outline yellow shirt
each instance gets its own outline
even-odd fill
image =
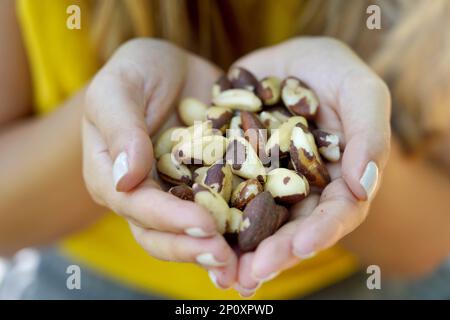
[[[19,22],[21,26],[32,74],[35,107],[39,113],[51,112],[63,101],[72,95],[92,77],[98,68],[96,57],[90,45],[87,16],[89,1],[49,0],[17,0],[17,11]],[[201,299],[221,299],[240,298],[234,290],[223,291],[215,288],[204,270],[196,265],[159,261],[149,256],[134,240],[124,219],[114,214],[110,213],[82,232],[74,234],[63,240],[60,246],[64,254],[121,283],[146,291],[174,298]],[[301,296],[337,281],[353,272],[358,267],[355,258],[341,248],[334,247],[284,272],[276,279],[263,285],[254,298],[263,299],[274,299],[291,298]],[[75,2],[81,6],[81,30],[69,30],[66,26],[67,15],[66,8]]]

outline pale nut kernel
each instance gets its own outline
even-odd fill
[[[230,122],[230,125],[228,130],[226,130],[226,137],[230,139],[234,137],[244,137],[244,133],[242,127],[241,117],[240,115],[237,115],[233,116]]]
[[[327,132],[322,130],[317,129],[312,131],[317,146],[320,154],[326,159],[331,162],[335,162],[339,161],[340,157],[339,137],[337,135],[333,134]]]
[[[159,159],[163,154],[170,153],[174,145],[179,142],[179,140],[175,141],[176,140],[173,140],[174,135],[172,134],[177,130],[182,129],[184,128],[178,127],[171,127],[173,128],[169,128],[162,133],[157,140],[155,145],[154,148],[154,155],[156,159]]]
[[[222,92],[217,96],[213,100],[214,105],[222,107],[229,108],[235,110],[243,110],[247,111],[256,112],[260,111],[262,107],[262,102],[253,92],[242,89],[231,89]]]
[[[193,125],[197,121],[202,121],[208,108],[206,104],[199,100],[194,98],[188,97],[190,98],[185,98],[180,101],[178,108],[178,113],[181,120],[185,125],[189,126]]]
[[[275,106],[268,108],[265,109],[265,111],[269,113],[279,121],[282,123],[283,123],[289,120],[292,116],[291,112],[283,106],[281,105],[275,105]]]
[[[172,153],[178,162],[186,164],[201,164],[210,165],[218,160],[223,158],[228,142],[225,137],[217,135],[213,135],[211,136],[204,136],[200,138],[181,142],[174,146]]]
[[[211,165],[219,160],[222,160],[225,154],[228,143],[228,139],[222,136],[214,135],[207,138],[203,138],[207,141],[203,148],[203,152],[202,156],[203,164],[207,165]]]
[[[232,89],[232,86],[228,79],[226,75],[223,75],[219,77],[219,78],[214,84],[212,88],[212,98],[214,98],[217,96],[222,92],[226,90]]]
[[[202,165],[203,163],[203,150],[205,145],[210,142],[209,136],[201,137],[197,139],[185,140],[175,145],[172,150],[172,153],[177,162],[185,164],[189,164]]]
[[[232,190],[232,176],[233,176],[230,165],[227,164],[220,160],[209,167],[204,175],[201,183],[209,187],[216,192],[222,196],[224,200],[228,203],[230,199]]]
[[[263,183],[265,182],[266,178],[266,172],[264,167],[261,161],[253,148],[248,141],[243,138],[235,137],[231,139],[230,138],[226,152],[225,158],[227,163],[231,165],[232,172],[237,175],[241,177],[246,179],[250,179],[254,178]]]
[[[190,201],[194,201],[194,196],[192,188],[188,186],[183,184],[184,185],[178,185],[173,187],[168,190],[168,194],[169,193],[183,200]]]
[[[209,212],[210,212],[214,219],[216,223],[217,229],[219,233],[224,234],[226,230],[228,219],[229,221],[229,209],[228,205],[224,199],[220,195],[210,188],[204,185],[199,184],[195,183],[192,188],[194,193],[194,201]]]
[[[319,102],[318,98],[314,92],[305,84],[297,78],[293,77],[287,77],[283,82],[281,92],[281,96],[284,103],[287,109],[293,114],[302,116],[308,119],[313,119],[317,112],[319,106]]]
[[[242,222],[243,212],[240,210],[236,208],[230,208],[229,210],[229,214],[228,216],[229,218],[227,222],[226,231],[228,233],[237,233],[240,231]]]
[[[254,250],[262,241],[274,233],[281,224],[281,221],[286,219],[286,213],[287,209],[276,204],[270,193],[265,191],[259,194],[246,205],[242,219],[241,228],[238,237],[238,244],[241,251],[245,252]]]
[[[282,122],[277,119],[272,113],[266,111],[262,111],[259,115],[259,118],[261,122],[265,127],[265,128],[269,129],[270,132],[275,129],[277,129],[281,126]]]
[[[176,129],[172,131],[171,141],[174,141],[174,146],[179,143],[199,139],[205,136],[217,135],[221,135],[221,131],[212,128],[212,122],[208,121],[198,122],[196,121],[193,126],[185,127],[181,127]]]
[[[290,147],[292,130],[298,123],[302,123],[303,125],[308,126],[307,121],[304,117],[298,116],[293,116],[285,122],[277,129],[272,131],[271,135],[265,146],[265,151],[267,155],[271,156],[275,156],[278,154],[279,157],[284,157],[288,155]]]
[[[264,191],[264,189],[260,182],[256,179],[250,179],[245,181],[244,181],[237,186],[234,190],[231,196],[231,203],[230,201],[231,206],[243,210],[247,204],[260,193]]]
[[[304,199],[309,193],[309,184],[307,180],[304,176],[300,176],[297,172],[284,168],[278,168],[269,172],[266,184],[265,185],[265,190],[271,193],[274,198],[276,202],[285,205],[291,205],[296,203]]]
[[[210,120],[214,129],[217,129],[223,132],[228,128],[233,115],[232,111],[228,108],[213,106],[206,110],[205,117],[206,115],[206,120]]]
[[[256,89],[257,96],[260,98],[264,105],[269,106],[274,105],[279,102],[281,94],[281,80],[277,77],[272,76],[264,78],[260,81]]]
[[[194,170],[192,174],[192,178],[195,183],[202,183],[206,174],[206,173],[209,168],[209,166],[202,166],[204,167],[199,167]]]
[[[310,184],[318,187],[323,188],[331,181],[326,166],[323,164],[314,141],[314,137],[309,131],[307,127],[300,123],[292,129],[290,152],[291,160],[294,167],[297,172],[305,176]]]
[[[167,182],[175,185],[179,185],[183,184],[190,185],[192,182],[192,175],[188,167],[175,161],[171,153],[167,153],[160,157],[157,163],[157,171],[160,178]]]
[[[233,88],[238,89],[244,89],[253,92],[255,91],[259,83],[255,76],[249,71],[241,67],[234,67],[232,68],[231,68],[228,74],[228,78]]]

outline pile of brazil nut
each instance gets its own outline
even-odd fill
[[[184,98],[178,106],[179,119],[187,126],[170,128],[161,134],[153,148],[157,161],[157,171],[160,178],[172,186],[168,192],[184,200],[194,201],[209,211],[215,220],[218,231],[237,241],[238,248],[243,252],[254,250],[260,242],[271,235],[290,218],[289,207],[307,197],[311,189],[320,191],[331,181],[324,161],[336,162],[340,159],[339,136],[318,129],[314,123],[319,107],[319,101],[315,93],[301,80],[292,76],[282,80],[273,76],[258,80],[250,71],[235,66],[225,75],[219,78],[212,88],[212,106],[192,98]]]

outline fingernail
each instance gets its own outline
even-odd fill
[[[116,158],[114,162],[113,169],[113,176],[115,188],[117,185],[123,177],[127,174],[128,170],[128,162],[127,155],[125,152],[121,152]]]
[[[311,252],[302,252],[298,250],[295,250],[294,253],[294,255],[303,260],[309,259],[315,256],[316,254],[316,252],[315,251]]]
[[[280,272],[278,271],[276,272],[270,273],[269,275],[265,276],[254,276],[254,278],[262,283],[267,282],[273,279],[278,276]]]
[[[255,290],[248,290],[248,291],[244,289],[243,288],[240,292],[239,290],[239,296],[243,298],[250,298],[254,296],[256,292]]]
[[[259,283],[255,288],[246,288],[241,286],[237,284],[234,288],[237,292],[238,291],[240,297],[245,298],[250,298],[254,296],[256,292],[257,288],[258,289],[260,285]]]
[[[213,254],[209,253],[201,253],[203,254],[199,254],[196,258],[196,260],[199,264],[211,267],[221,267],[227,264],[224,262],[220,262],[216,260]]]
[[[190,228],[187,228],[185,231],[186,234],[193,237],[199,238],[203,238],[212,236],[213,234],[205,232],[202,228],[194,227]]]
[[[211,281],[214,285],[217,288],[223,290],[227,289],[226,288],[221,286],[218,282],[217,280],[217,276],[215,274],[212,270],[209,270],[208,273],[209,276]]]
[[[371,161],[367,164],[367,165],[363,174],[360,180],[360,183],[366,192],[367,198],[369,200],[371,199],[373,195],[377,185],[378,179],[378,168],[375,162]]]

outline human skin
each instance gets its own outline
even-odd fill
[[[0,3],[0,41],[7,44],[0,53],[0,69],[4,70],[0,78],[0,173],[3,181],[0,185],[0,251],[4,256],[24,247],[48,244],[97,220],[106,209],[105,204],[127,217],[138,241],[151,255],[167,260],[194,262],[199,252],[210,252],[220,261],[229,261],[225,267],[206,267],[215,273],[219,286],[228,287],[237,281],[243,287],[249,289],[256,287],[253,267],[258,266],[266,271],[279,271],[300,261],[290,249],[296,233],[280,231],[281,242],[288,243],[281,252],[286,254],[269,266],[264,263],[266,248],[258,248],[261,262],[254,258],[258,251],[238,260],[218,235],[199,239],[183,233],[187,227],[201,227],[209,232],[212,222],[203,210],[193,205],[184,219],[176,219],[177,225],[153,219],[141,199],[149,195],[166,199],[152,180],[144,180],[152,164],[150,139],[146,142],[148,147],[141,164],[137,164],[133,175],[133,164],[130,178],[118,182],[118,192],[114,191],[112,164],[120,150],[101,149],[106,169],[104,175],[95,180],[105,182],[94,188],[88,180],[88,185],[99,206],[90,197],[82,178],[80,124],[86,108],[85,90],[70,98],[55,112],[40,118],[32,116],[31,88],[26,59],[14,15],[13,5],[8,0]],[[375,199],[368,219],[357,229],[344,238],[344,243],[361,257],[362,261],[383,266],[383,272],[408,275],[430,271],[448,253],[449,243],[448,235],[449,217],[445,215],[446,199],[449,189],[448,182],[420,161],[410,162],[401,155],[394,143],[393,153],[386,170],[408,169],[402,181],[385,175],[381,191]],[[193,93],[204,99],[214,78],[221,72],[195,56],[187,56],[187,61],[195,61],[196,67],[189,73],[192,80],[179,85],[181,94]],[[369,204],[361,200],[364,196],[356,183],[361,172],[356,172],[353,179],[354,194],[359,195],[356,214],[361,220],[355,220],[347,230],[352,230],[367,215]],[[428,199],[426,217],[417,202],[410,201],[408,195],[417,191],[417,179],[422,182],[424,199]],[[85,144],[95,141],[95,136],[86,132],[89,121],[85,121]],[[160,231],[147,230],[147,224],[159,223]],[[163,204],[175,208],[178,200],[172,198]],[[130,85],[126,76],[118,81],[125,86]],[[199,83],[198,73],[209,79]],[[168,51],[180,50],[164,43]],[[249,66],[258,75],[264,71]],[[140,217],[151,222],[143,222],[135,217],[141,213]],[[162,244],[157,248],[150,246],[155,242]],[[170,113],[174,110],[169,105],[165,111]],[[126,141],[134,144],[132,135]],[[393,248],[389,252],[381,248]],[[88,167],[85,159],[85,174]],[[338,169],[334,176],[339,177]],[[315,206],[311,198],[311,207]]]

